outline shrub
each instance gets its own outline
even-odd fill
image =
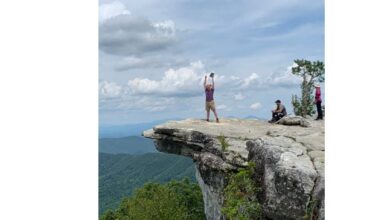
[[[226,139],[225,136],[221,135],[217,137],[221,145],[222,149],[222,151],[226,151],[228,149],[229,145],[229,144]]]
[[[252,179],[252,176],[254,172],[254,164],[250,162],[247,168],[240,169],[237,173],[230,175],[228,184],[224,190],[224,203],[222,211],[228,219],[247,220],[261,219],[261,206],[256,197],[257,194],[260,190]]]

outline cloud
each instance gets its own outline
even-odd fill
[[[171,68],[166,71],[161,79],[154,80],[147,78],[135,78],[128,81],[128,87],[131,94],[151,96],[178,97],[190,97],[203,95],[203,77],[206,72],[204,64],[200,61],[190,63],[190,65],[178,68],[177,69]],[[240,93],[243,90],[248,91],[268,89],[272,87],[289,87],[296,86],[300,83],[300,79],[287,71],[291,67],[288,67],[287,70],[270,74],[263,74],[251,73],[248,77],[244,76],[229,76],[216,74],[215,78],[216,90],[224,92],[235,92],[234,97],[235,100],[241,100],[246,97]],[[139,59],[131,59],[132,65],[144,65],[143,61]],[[207,83],[211,83],[209,79]]]
[[[99,109],[103,111],[119,111],[140,110],[150,112],[156,112],[161,111],[166,109],[170,106],[174,106],[175,102],[175,98],[169,97],[160,97],[138,96],[130,93],[128,87],[119,85],[113,82],[104,81],[99,84]]]
[[[243,96],[241,92],[239,93],[234,95],[234,99],[237,100],[243,100],[245,98],[244,94]]]
[[[202,84],[202,75],[204,72],[204,66],[201,61],[197,61],[190,64],[189,66],[176,69],[170,69],[165,72],[163,78],[160,80],[153,80],[146,78],[137,78],[129,80],[128,83],[129,88],[132,94],[143,95],[166,96],[191,96],[198,95],[202,94],[202,89],[200,89]]]
[[[180,66],[184,66],[182,65],[188,64],[188,60],[187,60],[183,58],[176,58],[164,56],[155,56],[141,57],[143,58],[133,56],[129,56],[124,58],[118,62],[115,68],[116,71],[125,71],[133,69],[142,69],[163,68],[170,68]]]
[[[295,26],[290,30],[286,27],[287,30],[277,34],[273,33],[265,34],[267,35],[257,36],[253,36],[249,39],[256,41],[278,42],[287,40],[291,42],[295,39],[296,40],[302,40],[311,39],[314,37],[323,36],[324,34],[324,27],[321,20],[321,22],[312,22],[303,24],[296,26]]]
[[[153,52],[162,50],[172,45],[177,41],[176,34],[176,30],[174,22],[170,20],[154,23],[145,18],[122,13],[116,16],[113,16],[101,23],[99,29],[99,48],[106,53],[121,56],[141,56]]]
[[[109,3],[100,5],[99,8],[99,22],[101,22],[101,23],[109,19],[119,15],[129,15],[131,14],[129,10],[127,10],[125,5],[123,3],[116,1]]]
[[[261,103],[257,102],[255,103],[254,103],[251,105],[250,106],[251,109],[256,110],[260,108],[261,108]]]
[[[168,107],[166,106],[147,106],[146,105],[145,110],[152,112],[156,112],[164,110]]]
[[[157,62],[153,62],[155,61],[151,59],[140,58],[132,56],[131,57],[127,57],[125,58],[121,61],[119,63],[115,68],[116,71],[123,71],[131,69],[143,68],[147,67],[151,68],[155,67],[159,67]]]
[[[302,82],[302,79],[299,77],[291,73],[291,69],[295,66],[295,64],[291,64],[293,65],[287,67],[284,71],[278,71],[270,76],[271,80],[270,79],[270,84],[274,86],[285,87],[297,86],[298,85]]]
[[[257,73],[252,73],[250,76],[244,79],[243,80],[242,87],[245,88],[257,83],[257,84],[259,83],[261,79],[259,79],[259,77]]]
[[[227,106],[223,104],[219,105],[216,107],[219,109],[227,109]]]
[[[117,97],[121,95],[123,90],[122,87],[114,82],[103,81],[99,83],[99,92],[102,98],[112,98]]]

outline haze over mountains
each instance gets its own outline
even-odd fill
[[[132,124],[114,125],[99,125],[99,138],[116,138],[132,136],[141,136],[141,135],[143,131],[151,128],[158,124],[162,123],[169,120],[177,120],[175,119],[166,119],[162,120],[158,120],[149,122]]]
[[[101,153],[116,154],[129,154],[138,155],[148,153],[156,153],[157,151],[154,146],[152,140],[137,136],[129,136],[131,137],[113,138],[103,138],[99,139],[99,152]]]
[[[183,120],[178,118],[177,118],[174,118],[170,119],[158,120],[149,122],[132,124],[114,125],[99,125],[99,138],[119,138],[133,136],[142,136],[142,132],[151,128],[159,124],[161,124],[167,121],[174,120]],[[231,115],[227,115],[229,116],[221,116],[221,118],[233,118],[248,119],[269,120],[264,118],[253,115],[249,115],[244,117],[239,117]]]

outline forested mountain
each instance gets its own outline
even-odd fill
[[[173,179],[179,180],[187,176],[191,181],[195,181],[195,168],[192,160],[188,158],[180,156],[160,153],[149,153],[141,155],[115,154],[99,153],[99,214],[110,208],[113,209],[117,208],[120,202],[123,198],[128,197],[138,188],[149,182],[166,183]]]

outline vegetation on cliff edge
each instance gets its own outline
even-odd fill
[[[299,99],[297,95],[292,95],[292,103],[295,115],[306,117],[307,115],[311,116],[315,113],[313,102],[314,102],[314,98],[312,94],[313,92],[313,86],[316,81],[320,82],[324,82],[325,78],[325,70],[324,63],[320,61],[315,61],[301,60],[293,60],[296,66],[292,68],[292,74],[302,77],[303,80],[301,84],[301,96]]]
[[[257,194],[260,190],[252,179],[254,172],[254,163],[249,163],[248,167],[240,169],[238,172],[230,175],[228,184],[224,190],[224,203],[222,211],[228,219],[243,220],[253,220],[261,218],[261,206],[256,197]]]
[[[164,220],[201,220],[205,219],[201,189],[196,183],[191,183],[188,178],[178,181],[174,180],[166,184],[152,183],[146,183],[143,187],[138,189],[132,197],[123,199],[118,209],[114,211],[110,210],[106,212],[101,216],[100,220],[157,220],[155,219]]]

